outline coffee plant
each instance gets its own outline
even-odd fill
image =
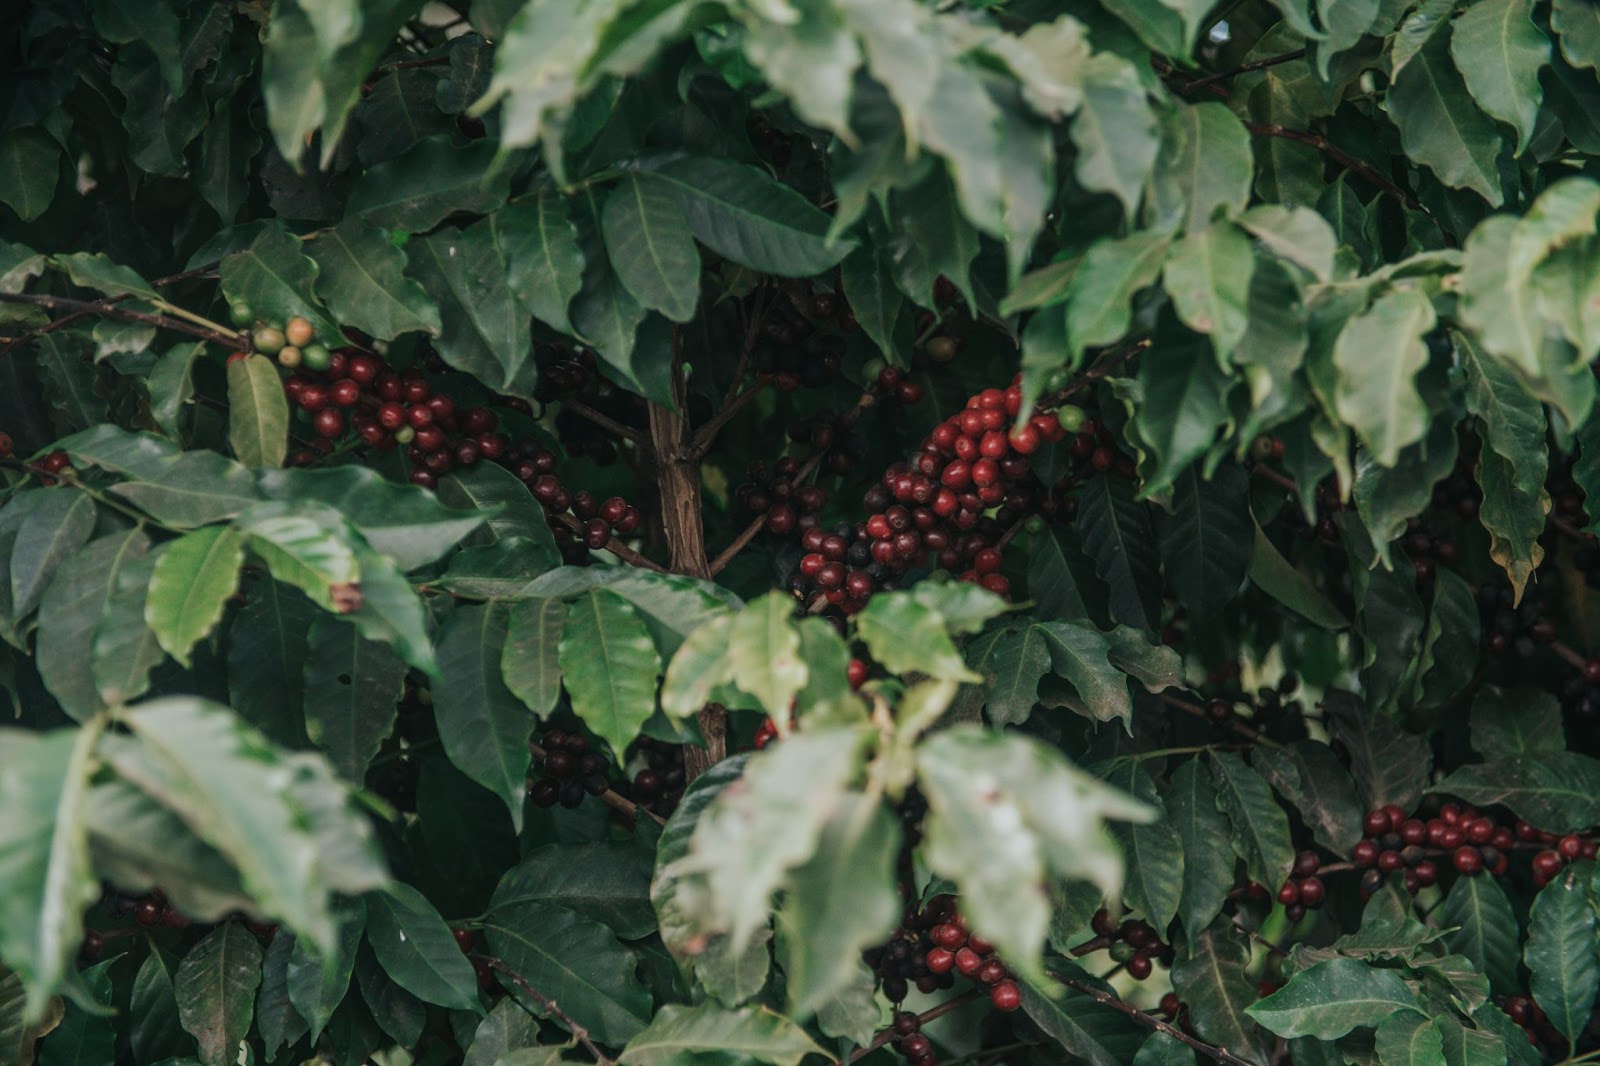
[[[0,23],[0,1065],[787,1066],[1522,1065],[1600,1063],[1600,480],[1600,7],[1578,0],[18,0]]]

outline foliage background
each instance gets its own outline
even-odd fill
[[[1599,974],[1590,829],[1600,820],[1596,554],[1585,495],[1597,482],[1594,360],[1600,347],[1600,10],[1586,0],[1105,0],[1095,3],[880,0],[482,0],[450,11],[400,0],[68,2],[19,6],[0,38],[0,426],[12,440],[0,510],[0,681],[13,716],[0,741],[0,1062],[287,1062],[656,1063],[892,1059],[890,1000],[860,952],[917,933],[906,906],[949,891],[1021,982],[1021,1012],[993,1012],[981,995],[910,995],[946,1061],[1587,1062]],[[1031,454],[1022,494],[983,520],[1015,607],[926,563],[875,578],[881,590],[853,617],[788,589],[803,552],[739,487],[751,463],[787,456],[829,494],[823,522],[865,523],[862,495],[941,421],[1020,371],[1021,409],[1082,405],[1091,428]],[[410,486],[407,455],[347,437],[327,452],[228,313],[238,303],[271,324],[301,315],[331,344],[348,328],[557,462],[562,485],[637,504],[643,524],[590,553],[509,464],[468,463]],[[1436,841],[1374,883],[1355,860],[1373,808],[1440,817],[1445,798],[1479,805],[1497,829],[1524,823],[1500,876],[1472,871]],[[611,787],[570,807],[530,802],[554,732],[582,733]],[[1136,988],[1092,917],[1103,902],[1153,926],[1169,968]],[[664,826],[634,805],[650,754],[695,782]],[[1271,902],[1304,850],[1318,853],[1328,900],[1308,909]],[[767,713],[782,739],[759,755],[717,758],[748,744]],[[918,389],[881,388],[886,364]]]

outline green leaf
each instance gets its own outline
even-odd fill
[[[1442,1032],[1427,1015],[1413,1011],[1395,1013],[1377,1027],[1375,1035],[1376,1051],[1383,1066],[1431,1066],[1442,1061],[1444,1052]]]
[[[287,994],[297,1013],[308,1022],[311,1040],[318,1040],[349,990],[356,954],[360,944],[366,919],[366,909],[363,899],[340,900],[335,913],[337,932],[332,949],[324,954],[304,939],[297,938],[287,966]]]
[[[588,1029],[594,1041],[609,1045],[623,1045],[644,1029],[651,1016],[650,994],[634,979],[635,958],[606,927],[562,908],[530,903],[496,909],[483,923],[491,952],[545,996],[555,1001],[574,1022]]]
[[[595,588],[569,606],[558,644],[558,661],[575,713],[620,755],[655,711],[655,690],[662,666],[649,633],[634,606],[607,588]]]
[[[298,1013],[289,999],[288,988],[288,965],[296,939],[290,932],[280,930],[268,946],[265,954],[255,1012],[255,1022],[269,1055],[274,1055],[279,1047],[292,1044],[307,1033],[309,1025]]]
[[[989,720],[996,725],[1018,725],[1028,720],[1037,702],[1039,681],[1051,664],[1051,654],[1040,627],[1028,626],[998,633],[984,660],[972,662],[972,666],[987,677],[985,708]],[[974,646],[969,645],[969,657]]]
[[[788,713],[794,696],[805,687],[809,673],[808,664],[800,654],[800,636],[794,624],[792,598],[781,592],[772,592],[751,603],[732,619],[727,634],[727,665],[740,688],[758,698],[769,715],[781,717]]]
[[[122,714],[139,743],[116,746],[104,754],[119,774],[180,815],[199,837],[231,859],[261,910],[322,945],[334,937],[327,896],[334,890],[361,891],[384,883],[369,825],[350,810],[329,773],[326,783],[304,780],[320,761],[320,756],[283,754],[226,709],[198,698],[176,697],[143,703]]]
[[[60,174],[61,148],[48,133],[36,127],[23,127],[0,134],[0,199],[24,222],[30,222],[42,215],[53,201]]]
[[[360,608],[344,617],[369,638],[392,644],[399,655],[411,666],[432,677],[437,677],[438,671],[423,605],[416,591],[387,559],[360,543],[355,546],[362,579]]]
[[[381,968],[369,948],[363,948],[356,956],[354,976],[362,998],[379,1027],[403,1047],[413,1047],[420,1040],[428,1020],[426,1004],[393,981]]]
[[[538,1022],[517,999],[509,996],[504,998],[476,1025],[462,1059],[462,1066],[498,1066],[516,1061],[510,1057],[536,1044],[539,1030]]]
[[[1209,481],[1202,481],[1200,471],[1192,467],[1177,478],[1171,514],[1162,516],[1159,525],[1161,553],[1165,571],[1181,604],[1194,616],[1213,617],[1236,596],[1249,570],[1254,529],[1247,498],[1248,480],[1241,470],[1222,466]]]
[[[1275,255],[1304,268],[1318,281],[1327,281],[1333,273],[1337,240],[1327,220],[1309,207],[1264,203],[1251,207],[1239,217],[1238,222]]]
[[[305,596],[270,579],[257,582],[247,592],[245,605],[233,618],[229,628],[227,675],[229,702],[246,720],[280,743],[302,747],[306,738],[303,721],[304,675],[310,629],[319,611]]]
[[[964,913],[978,932],[994,942],[1011,967],[1026,975],[1039,974],[1038,950],[1048,934],[1050,913],[1045,876],[1091,880],[1113,899],[1121,894],[1123,860],[1103,821],[1108,818],[1145,823],[1157,814],[1146,805],[1107,786],[1067,763],[1059,752],[1023,735],[957,727],[937,734],[916,749],[918,777],[931,811],[924,824],[924,854],[932,870],[960,886]]]
[[[658,927],[649,896],[654,854],[634,842],[608,841],[576,844],[552,844],[536,850],[502,876],[490,903],[490,909],[531,903],[564,908],[608,926],[622,939],[635,940],[647,937]]]
[[[750,62],[762,72],[775,89],[789,98],[789,103],[806,122],[831,130],[849,144],[854,141],[848,120],[854,73],[861,63],[860,47],[835,4],[807,2],[786,7],[781,18],[756,18],[747,23],[743,51]]]
[[[83,667],[92,661],[95,635],[123,573],[149,551],[149,537],[138,528],[94,540],[63,563],[41,601],[35,649],[36,664],[43,683],[68,715],[83,722],[102,708],[103,702],[92,672]]]
[[[1597,921],[1588,890],[1593,863],[1579,862],[1564,870],[1538,893],[1531,907],[1523,960],[1530,974],[1528,988],[1536,1003],[1543,1009],[1553,1027],[1575,1045],[1586,1026],[1600,986],[1600,960],[1595,951]]]
[[[415,233],[426,232],[456,213],[486,214],[503,205],[508,194],[510,169],[496,164],[497,147],[486,139],[461,148],[446,135],[424,139],[400,157],[373,166],[355,183],[347,208],[371,226]]]
[[[74,997],[67,1003],[59,1025],[39,1047],[39,1066],[89,1066],[114,1060],[119,1036],[112,1023],[115,1010],[112,1004],[113,988],[108,971],[117,960],[107,960],[85,969],[79,976]]]
[[[1172,968],[1173,988],[1190,1008],[1191,1021],[1203,1038],[1220,1046],[1225,1046],[1254,1061],[1261,1061],[1265,1053],[1264,1039],[1248,1012],[1257,995],[1252,980],[1245,975],[1250,951],[1227,917],[1219,917],[1208,928],[1191,931],[1185,952]]]
[[[652,173],[667,184],[679,204],[696,239],[720,255],[757,272],[789,277],[803,277],[821,273],[839,263],[854,247],[854,241],[827,242],[828,216],[804,200],[799,194],[752,167],[730,161],[708,158],[688,158],[675,161]]]
[[[932,306],[934,299],[933,292],[939,276],[953,283],[970,306],[975,306],[976,298],[971,279],[971,269],[980,249],[979,233],[963,214],[952,185],[943,175],[935,174],[912,189],[897,195],[893,201],[897,224],[896,230],[889,239],[888,252],[896,281],[902,291],[919,305]]]
[[[1408,520],[1423,510],[1430,502],[1434,486],[1452,473],[1456,465],[1458,452],[1455,425],[1441,419],[1433,423],[1423,440],[1402,448],[1394,466],[1386,467],[1379,464],[1368,449],[1359,449],[1356,456],[1355,479],[1352,492],[1360,517],[1370,536],[1378,559],[1387,568],[1393,568],[1392,545],[1406,531]]]
[[[1543,830],[1559,833],[1578,831],[1600,820],[1600,760],[1572,752],[1544,752],[1498,758],[1492,762],[1459,767],[1431,790],[1452,795],[1480,806],[1499,804]]]
[[[1190,234],[1205,229],[1220,212],[1229,216],[1243,209],[1248,199],[1254,172],[1249,132],[1227,106],[1216,102],[1176,107],[1162,121],[1160,151],[1156,158],[1150,186],[1151,206],[1157,228],[1180,228]]]
[[[1284,987],[1245,1011],[1268,1030],[1282,1037],[1310,1036],[1322,1040],[1334,1040],[1359,1027],[1378,1025],[1397,1012],[1422,1009],[1398,972],[1374,968],[1356,959],[1338,958],[1316,964],[1296,974]]]
[[[22,520],[10,552],[9,583],[11,620],[19,622],[37,607],[59,566],[86,543],[95,525],[96,510],[93,500],[85,493],[59,490],[48,494]]]
[[[1021,981],[1022,1002],[1021,1009],[1035,1025],[1063,1048],[1076,1060],[1096,1066],[1122,1066],[1130,1061],[1147,1032],[1119,1012],[1108,1009],[1089,995],[1052,988],[1047,992],[1026,981]],[[1083,979],[1073,971],[1074,978]]]
[[[438,335],[442,329],[438,308],[416,282],[405,276],[407,256],[389,240],[384,233],[351,216],[309,242],[308,251],[320,269],[314,287],[331,312],[343,322],[378,339],[388,340],[407,332],[418,331]]]
[[[231,526],[206,526],[179,537],[156,561],[145,603],[145,621],[164,650],[179,662],[188,665],[191,648],[211,632],[222,617],[227,601],[238,589],[239,573],[244,561],[244,537]]]
[[[116,262],[104,253],[80,253],[52,256],[51,264],[66,271],[76,285],[96,289],[109,296],[132,295],[151,300],[159,299],[159,295],[140,274],[127,266]]]
[[[1415,375],[1427,362],[1428,352],[1423,337],[1434,327],[1435,315],[1428,298],[1416,289],[1395,289],[1378,298],[1366,311],[1350,319],[1339,333],[1332,357],[1338,372],[1335,400],[1340,417],[1347,421],[1382,466],[1395,466],[1402,448],[1421,439],[1428,428],[1429,414],[1416,386]]]
[[[251,472],[239,463],[214,452],[201,450],[180,453],[161,463],[159,470],[142,476],[138,481],[125,482],[112,486],[112,491],[135,505],[159,522],[171,528],[190,529],[235,517],[259,501],[261,496]]]
[[[49,998],[73,976],[73,963],[83,930],[82,913],[98,895],[90,859],[85,823],[89,778],[96,741],[102,734],[98,720],[94,726],[37,734],[6,730],[0,756],[0,800],[8,814],[0,823],[0,946],[9,967],[22,977],[25,986],[24,1017],[35,1022],[43,1017]]]
[[[485,499],[477,509],[490,514],[447,508],[436,494],[416,486],[396,484],[372,470],[355,464],[322,469],[291,468],[279,471],[263,471],[258,478],[261,489],[268,498],[289,502],[321,502],[341,513],[357,529],[374,550],[391,557],[398,568],[408,572],[437,560],[493,515],[495,505]],[[485,463],[485,468],[506,474],[501,468]]]
[[[1256,531],[1254,548],[1249,567],[1249,578],[1252,583],[1282,604],[1313,623],[1327,629],[1343,629],[1350,623],[1334,604],[1300,571],[1283,556],[1258,525]]]
[[[343,6],[287,0],[273,12],[262,61],[262,92],[273,137],[281,154],[293,164],[300,159],[313,134],[320,128],[323,166],[331,161],[350,113],[360,98],[362,86],[384,50],[390,47],[403,22],[418,10],[416,0],[384,0],[362,5],[358,16]]]
[[[637,1034],[622,1051],[618,1061],[624,1066],[667,1066],[691,1060],[684,1057],[696,1051],[721,1052],[779,1066],[796,1066],[809,1054],[826,1054],[796,1023],[765,1007],[752,1007],[729,1011],[711,1003],[693,1007],[670,1005],[662,1007],[645,1030]]]
[[[1517,129],[1519,148],[1524,150],[1533,132],[1543,94],[1538,74],[1550,57],[1550,40],[1533,24],[1531,0],[1490,0],[1472,6],[1453,22],[1450,35],[1450,49],[1454,64],[1476,102],[1487,114]]]
[[[1551,12],[1551,25],[1558,36],[1562,53],[1574,67],[1600,68],[1600,15],[1591,6],[1578,0],[1554,0]]]
[[[128,1013],[130,1025],[129,1040],[136,1056],[142,1061],[156,1062],[166,1058],[192,1055],[198,1046],[182,1029],[175,990],[177,961],[158,946],[152,945],[133,982]]]
[[[1171,241],[1170,237],[1159,232],[1141,231],[1124,238],[1101,239],[1090,247],[1069,286],[1067,313],[1069,351],[1074,357],[1085,349],[1115,343],[1127,334],[1132,322],[1130,303],[1137,293],[1155,282],[1159,275]]]
[[[446,620],[436,641],[440,680],[433,688],[435,719],[446,755],[458,769],[501,799],[509,809],[514,826],[521,830],[525,785],[531,757],[527,744],[534,724],[529,712],[504,684],[500,665],[507,632],[509,607],[498,604],[458,608]]]
[[[1159,814],[1157,820],[1144,824],[1112,826],[1112,831],[1121,846],[1126,864],[1123,898],[1158,930],[1167,930],[1177,913],[1184,881],[1185,857],[1180,834],[1167,818],[1166,810],[1150,774],[1139,763],[1124,761],[1102,776],[1106,782],[1137,798]]]
[[[385,890],[366,895],[367,914],[366,936],[381,967],[397,984],[424,1001],[452,1009],[478,1010],[474,971],[438,912],[415,888],[397,881]]]
[[[1368,810],[1393,803],[1405,810],[1412,809],[1428,785],[1433,766],[1433,753],[1427,738],[1405,732],[1392,716],[1370,712],[1351,694],[1332,690],[1325,696],[1333,737],[1344,749]]]
[[[443,326],[434,344],[448,365],[470,374],[497,392],[519,395],[531,394],[536,374],[532,351],[529,311],[512,287],[506,249],[489,219],[463,229],[445,228],[409,243],[409,270],[439,309]]]
[[[843,294],[862,329],[888,361],[901,362],[901,357],[895,342],[895,327],[905,303],[903,295],[895,286],[886,235],[878,233],[878,227],[871,227],[869,238],[847,257],[840,266],[841,285]]]
[[[1249,323],[1248,301],[1253,254],[1250,238],[1231,222],[1221,221],[1191,231],[1170,247],[1163,269],[1163,284],[1171,296],[1180,319],[1195,330],[1210,335],[1219,360],[1225,361],[1245,334]]]
[[[1104,634],[1086,625],[1076,623],[1049,622],[1038,624],[1032,628],[1044,638],[1053,671],[1071,684],[1080,699],[1070,705],[1076,711],[1099,721],[1121,721],[1125,728],[1130,728],[1133,707],[1125,676],[1113,667],[1110,659],[1111,643]]]
[[[1454,1016],[1442,1015],[1433,1019],[1442,1034],[1442,1052],[1446,1066],[1497,1066],[1508,1061],[1506,1045],[1499,1035],[1494,1032],[1481,1029],[1468,1029]]]
[[[1478,972],[1484,974],[1496,990],[1517,988],[1517,975],[1519,928],[1512,906],[1498,880],[1491,876],[1463,876],[1458,878],[1445,897],[1439,916],[1439,925],[1448,930],[1444,939],[1450,951],[1464,956],[1472,961]]]
[[[1139,493],[1145,498],[1168,492],[1179,473],[1214,446],[1219,430],[1230,421],[1226,395],[1232,383],[1218,365],[1208,343],[1197,337],[1174,343],[1157,344],[1142,356],[1133,391],[1139,401],[1131,404],[1133,435],[1145,445],[1146,454],[1140,461],[1144,478]]]
[[[122,890],[139,894],[163,885],[173,908],[196,921],[218,920],[235,911],[255,910],[232,865],[217,851],[199,839],[176,814],[130,784],[113,779],[92,789],[86,813],[90,845],[95,871]]]
[[[1475,694],[1470,713],[1471,743],[1473,750],[1486,759],[1544,752],[1554,753],[1566,751],[1560,704],[1552,693],[1528,686],[1507,689],[1494,685],[1485,685]]]
[[[318,274],[317,263],[303,253],[299,240],[280,225],[272,225],[262,230],[246,250],[224,257],[218,269],[222,289],[229,302],[244,302],[263,320],[282,323],[295,316],[305,317],[312,323],[317,336],[325,341],[338,341],[342,336],[338,323],[325,314],[312,289]]]
[[[1074,174],[1086,189],[1114,194],[1122,204],[1125,216],[1133,216],[1139,206],[1142,190],[1156,160],[1158,148],[1157,121],[1138,71],[1128,59],[1110,52],[1097,52],[1084,64],[1083,99],[1069,131],[1078,151]]]
[[[700,293],[700,258],[683,211],[679,207],[672,187],[647,174],[627,174],[608,192],[600,218],[609,261],[625,287],[646,308],[659,311],[675,322],[687,322],[693,317]]]
[[[1257,747],[1251,751],[1250,762],[1298,812],[1317,840],[1336,854],[1348,855],[1363,835],[1362,824],[1364,813],[1352,776],[1332,750],[1324,743],[1307,739],[1282,748]]]
[[[1398,128],[1404,150],[1414,162],[1427,166],[1445,185],[1473,190],[1496,207],[1504,200],[1496,158],[1503,145],[1494,123],[1473,101],[1467,84],[1450,58],[1450,41],[1445,34],[1435,34],[1399,73],[1388,91],[1388,111]]]
[[[778,917],[779,941],[792,1017],[807,1018],[853,984],[862,951],[880,943],[894,930],[902,908],[896,888],[895,866],[902,835],[896,819],[875,797],[855,797],[840,806],[823,828],[814,855],[791,871],[784,883],[784,903]]]
[[[199,1059],[203,1066],[225,1066],[236,1061],[240,1044],[249,1029],[254,1013],[253,999],[261,981],[262,950],[253,936],[240,922],[230,921],[219,926],[187,952],[178,967],[175,984],[180,1019],[184,1029],[198,1040]]]
[[[1231,828],[1230,838],[1234,851],[1244,863],[1249,878],[1263,885],[1281,885],[1293,864],[1295,852],[1286,815],[1273,796],[1269,784],[1239,756],[1231,752],[1211,751],[1210,756],[1219,809],[1227,815]]]
[[[235,526],[245,534],[249,548],[266,563],[274,578],[299,588],[326,610],[339,614],[349,611],[352,605],[338,601],[335,590],[357,583],[361,575],[359,562],[350,542],[349,531],[341,514],[325,505],[303,501],[269,501],[254,505],[235,519]]]
[[[1159,629],[1160,578],[1149,508],[1134,498],[1133,489],[1128,480],[1103,474],[1091,478],[1080,491],[1078,525],[1086,552],[1094,561],[1096,572],[1109,587],[1112,618],[1152,635]]]
[[[240,462],[249,467],[280,467],[287,453],[288,441],[289,408],[277,367],[265,357],[250,352],[241,358],[230,358],[227,367],[229,415],[229,443]]]
[[[1170,788],[1165,799],[1168,818],[1178,835],[1183,853],[1183,883],[1178,915],[1191,941],[1214,920],[1221,910],[1232,882],[1235,860],[1231,849],[1222,849],[1216,845],[1228,832],[1228,824],[1220,810],[1215,784],[1200,758],[1190,758],[1172,774]]]
[[[306,663],[304,711],[308,738],[326,754],[333,767],[350,782],[359,783],[365,779],[368,766],[394,728],[397,706],[403,693],[406,665],[387,644],[361,638],[355,629],[324,616],[317,619],[309,637],[310,656]]]
[[[861,767],[863,736],[854,729],[835,729],[814,733],[799,733],[750,760],[737,788],[724,790],[706,806],[695,825],[689,853],[676,864],[674,876],[694,875],[703,880],[705,897],[686,919],[703,933],[727,931],[735,955],[744,950],[757,929],[765,926],[770,914],[770,898],[789,870],[813,857],[826,824],[848,802],[846,789]]]
[[[576,229],[570,220],[560,193],[543,189],[535,195],[513,201],[490,216],[488,223],[503,251],[514,291],[532,315],[559,332],[573,333],[567,309],[581,287],[584,261]]]
[[[936,678],[952,680],[975,680],[950,638],[946,619],[936,610],[903,593],[880,593],[869,600],[867,607],[855,616],[857,634],[867,645],[874,659],[897,673],[917,671]]]
[[[562,679],[559,651],[568,608],[557,599],[535,598],[520,602],[512,608],[501,663],[503,677],[507,687],[540,719],[547,718],[555,709],[560,695]]]

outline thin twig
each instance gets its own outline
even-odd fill
[[[1254,744],[1258,744],[1269,747],[1282,747],[1278,743],[1267,738],[1256,729],[1239,720],[1236,716],[1230,716],[1226,724],[1233,732]],[[1161,692],[1156,695],[1163,703],[1196,717],[1210,721],[1210,717],[1206,709],[1167,692]]]
[[[244,336],[237,334],[227,334],[168,316],[125,309],[108,300],[94,301],[82,301],[46,294],[0,293],[0,302],[40,306],[48,309],[126,319],[192,335],[233,350],[241,350],[247,345]]]
[[[769,383],[759,379],[724,405],[713,417],[694,432],[688,447],[688,454],[694,458],[701,458],[707,453],[720,430],[740,412],[768,388]]]
[[[1320,134],[1289,128],[1279,124],[1246,122],[1246,127],[1254,134],[1293,141],[1313,147],[1339,164],[1409,206],[1420,209],[1420,204],[1411,195],[1369,163],[1348,153]]]
[[[933,1021],[989,994],[987,988],[980,987],[971,989],[939,1004],[917,1016],[920,1025]],[[897,1035],[894,1027],[891,1026],[879,1032],[869,1044],[854,1051],[848,1059],[835,1059],[837,1064],[853,1063],[893,1041]]]
[[[1185,93],[1243,74],[1304,58],[1308,52],[1304,47],[1289,52],[1244,63],[1231,69],[1198,78],[1179,87],[1179,91]]]
[[[1214,1046],[1191,1036],[1166,1022],[1127,1003],[1117,997],[1067,975],[1052,972],[1051,976],[1062,984],[1089,997],[1098,1003],[1116,1010],[1145,1027],[1165,1034],[1185,1044],[1196,1051],[1226,1066],[1251,1066],[1248,1062],[1219,1047]]]
[[[641,430],[625,426],[608,416],[577,400],[569,399],[562,402],[564,408],[589,420],[612,434],[642,445],[646,436]]]
[[[631,819],[641,812],[661,825],[665,825],[667,820],[609,788],[598,797],[608,806]],[[533,756],[542,761],[546,756],[546,750],[536,743],[529,740],[528,747]]]
[[[0,356],[6,355],[43,335],[51,333],[66,327],[83,318],[99,313],[93,310],[78,310],[70,313],[8,341],[0,349]],[[220,265],[220,259],[176,274],[157,279],[151,283],[153,287],[160,288],[215,273]],[[119,303],[131,297],[129,292],[105,298],[100,302],[108,306]]]
[[[610,536],[604,548],[619,558],[633,565],[661,573],[668,573],[668,569],[632,549],[614,536]],[[582,533],[585,525],[573,515],[567,512],[563,512],[553,517],[576,532]]]
[[[496,972],[510,979],[525,995],[534,1000],[553,1018],[566,1027],[576,1040],[584,1046],[594,1058],[597,1066],[614,1066],[614,1061],[594,1043],[587,1029],[577,1023],[551,999],[539,992],[522,976],[499,959],[491,956],[480,955],[486,965]]]
[[[1133,342],[1100,360],[1096,365],[1084,371],[1073,381],[1051,396],[1042,398],[1036,406],[1041,411],[1054,409],[1078,393],[1086,390],[1110,375],[1134,357],[1149,347],[1151,342],[1147,337]]]

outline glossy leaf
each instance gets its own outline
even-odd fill
[[[1265,1041],[1249,1011],[1258,996],[1245,972],[1249,952],[1234,936],[1230,921],[1220,917],[1207,928],[1191,930],[1186,953],[1172,966],[1173,987],[1190,1007],[1194,1025],[1203,1038],[1258,1059],[1262,1056]]]
[[[223,1066],[234,1061],[254,1015],[254,997],[261,980],[262,950],[241,922],[229,921],[217,927],[184,956],[178,967],[175,984],[180,1019],[185,1030],[195,1037],[199,1046],[199,1059],[203,1066]]]
[[[732,1011],[707,1004],[696,1007],[667,1005],[658,1012],[649,1027],[629,1041],[617,1060],[625,1066],[662,1066],[696,1050],[733,1054],[776,1066],[796,1066],[808,1055],[823,1051],[796,1023],[767,1008],[748,1008]]]
[[[1246,1010],[1253,1019],[1272,1032],[1285,1037],[1309,1036],[1322,1040],[1336,1039],[1358,1027],[1379,1025],[1397,1012],[1421,1009],[1415,997],[1396,971],[1376,968],[1355,959],[1339,958],[1319,963],[1295,975],[1286,986]]]
[[[1522,0],[1492,0],[1469,9],[1451,28],[1450,41],[1452,59],[1477,104],[1489,115],[1517,129],[1519,150],[1530,140],[1543,94],[1539,81],[1539,69],[1549,61],[1550,40],[1538,30],[1532,19],[1532,4]]]
[[[1183,882],[1178,915],[1189,938],[1197,937],[1219,914],[1225,901],[1235,862],[1231,849],[1223,850],[1215,844],[1228,833],[1228,824],[1221,811],[1212,777],[1201,758],[1191,758],[1182,763],[1171,776],[1171,787],[1165,798],[1168,819],[1177,833],[1183,853]]]
[[[1496,879],[1486,876],[1463,876],[1457,880],[1445,897],[1440,914],[1440,925],[1455,930],[1446,934],[1446,941],[1451,951],[1469,958],[1496,990],[1516,987],[1519,931],[1517,919],[1504,890]]]
[[[1597,918],[1591,903],[1589,881],[1594,867],[1589,863],[1578,863],[1561,872],[1539,892],[1531,907],[1523,960],[1529,972],[1529,990],[1556,1030],[1575,1044],[1585,1027],[1600,986],[1600,960],[1595,951]]]
[[[1219,807],[1228,817],[1234,851],[1244,862],[1250,878],[1263,885],[1282,884],[1293,862],[1295,851],[1291,840],[1287,818],[1274,799],[1266,781],[1237,755],[1229,752],[1213,751],[1210,755],[1213,780],[1217,793]]]
[[[601,219],[609,260],[625,287],[646,308],[659,311],[675,322],[689,321],[699,300],[700,259],[688,223],[669,186],[652,180],[652,175],[626,175],[607,195]]]
[[[606,588],[596,588],[569,605],[558,643],[558,661],[575,713],[619,754],[633,739],[654,711],[656,683],[662,667],[655,647],[635,607]]]
[[[1452,187],[1472,189],[1494,206],[1502,201],[1501,179],[1494,160],[1502,145],[1492,120],[1472,101],[1467,84],[1450,58],[1450,41],[1442,34],[1435,34],[1398,75],[1389,92],[1389,103],[1400,132],[1402,144],[1410,158],[1430,168],[1439,179]]]
[[[400,882],[383,891],[369,894],[366,898],[366,938],[381,966],[395,982],[424,1001],[453,1009],[476,1010],[475,980],[471,966],[435,908],[415,889]]]
[[[277,368],[265,357],[252,353],[228,362],[229,440],[236,457],[244,465],[252,467],[280,467],[287,453],[289,410]]]
[[[1488,763],[1463,766],[1437,784],[1437,790],[1479,805],[1501,804],[1541,829],[1553,832],[1569,832],[1593,824],[1600,816],[1600,761],[1571,751],[1503,757]]]
[[[341,321],[378,339],[391,339],[405,332],[420,331],[438,335],[442,327],[438,308],[416,282],[406,277],[407,256],[384,236],[383,232],[355,219],[349,219],[311,241],[307,249],[319,268],[314,290]]]
[[[334,768],[351,782],[363,782],[368,766],[394,728],[397,706],[404,690],[406,665],[387,644],[362,638],[355,629],[324,617],[317,620],[308,638],[310,655],[305,664],[304,705],[307,735],[327,756]]]

